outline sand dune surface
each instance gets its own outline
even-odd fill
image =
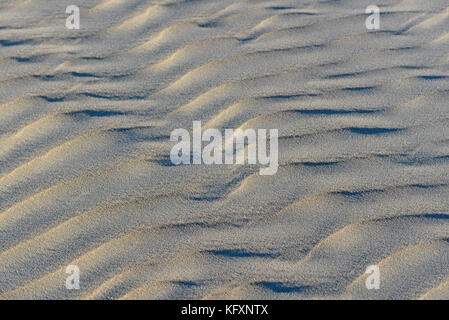
[[[308,0],[84,0],[2,0],[0,10],[0,299],[449,299],[449,9],[447,0],[352,0],[330,1]],[[170,133],[177,128],[191,130],[193,121],[201,121],[204,128],[279,129],[279,169],[274,176],[262,176],[255,165],[172,165]],[[380,30],[367,30],[365,8],[376,4],[381,10]],[[367,290],[365,269],[370,265],[379,266],[381,283],[379,290]],[[66,289],[67,265],[80,266],[80,290]],[[66,29],[67,5],[79,5],[81,29]]]

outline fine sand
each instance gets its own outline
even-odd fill
[[[427,299],[449,298],[449,3],[443,0],[0,0],[0,299]],[[279,132],[279,170],[274,176],[261,176],[256,165],[172,165],[170,133],[177,128],[192,129],[192,121],[202,121],[203,128],[277,128]],[[81,8],[81,30],[67,30],[65,9],[72,3]],[[369,31],[365,26],[367,5],[377,5],[381,10],[380,30]],[[77,265],[81,271],[80,290],[66,289],[66,266]],[[376,264],[380,271],[380,290],[367,290],[365,269]]]

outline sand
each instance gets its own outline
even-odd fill
[[[449,299],[449,9],[447,0],[351,0],[331,1],[309,0],[1,0],[0,13],[0,299]],[[173,165],[170,161],[170,133],[177,128],[191,129],[193,121],[202,121],[204,128],[279,129],[279,169],[275,175],[262,177],[253,165]],[[381,10],[381,29],[369,31],[365,26],[365,7],[376,4]],[[72,31],[65,27],[67,5],[80,6],[81,29]],[[78,265],[81,273],[79,291],[66,289],[66,266]],[[380,289],[367,290],[365,269],[376,264],[380,271]]]

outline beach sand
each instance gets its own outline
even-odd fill
[[[449,299],[449,9],[447,0],[284,0],[1,0],[0,5],[0,299]],[[262,176],[255,165],[172,165],[170,133],[177,128],[192,129],[192,121],[201,121],[204,128],[279,129],[279,169],[274,176]],[[381,10],[379,30],[367,30],[365,8],[376,4]],[[376,264],[380,271],[380,289],[368,290],[365,284],[367,266]],[[67,5],[80,7],[80,30],[65,27]],[[66,289],[67,265],[79,266],[80,290]]]

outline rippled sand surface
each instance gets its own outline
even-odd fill
[[[65,26],[67,0],[1,0],[0,5],[0,299],[323,299],[386,299],[449,298],[449,9],[447,0],[352,0],[330,1],[306,0],[103,0],[72,1],[81,9],[81,30],[68,30]],[[170,133],[176,128],[192,128],[192,121],[202,121],[204,128],[279,128],[279,170],[275,176],[261,176],[254,165],[172,165]],[[373,263],[380,268],[381,278],[380,290],[366,290],[364,270]],[[366,30],[366,6],[377,5],[382,9],[380,31]],[[66,290],[66,266],[77,265],[81,271],[80,290]]]

